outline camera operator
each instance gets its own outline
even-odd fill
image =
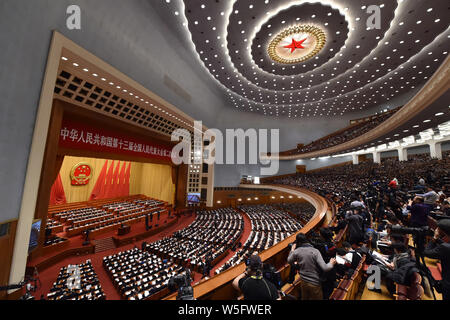
[[[262,272],[263,266],[261,259],[258,255],[252,255],[246,262],[247,267],[246,271],[242,274],[235,278],[232,285],[236,290],[240,290],[244,296],[244,300],[276,300],[280,297],[277,289],[275,285],[270,281],[264,279]]]
[[[194,295],[193,287],[191,285],[192,280],[191,277],[191,273],[190,269],[186,268],[184,274],[180,274],[169,279],[167,286],[170,292],[174,292],[178,291],[176,300],[195,300]]]
[[[424,256],[430,258],[434,259],[438,259],[441,261],[442,269],[442,280],[440,284],[443,296],[443,300],[450,300],[450,219],[444,219],[439,221],[432,241],[428,245],[424,251]]]
[[[301,296],[302,300],[323,300],[323,293],[320,278],[321,272],[327,272],[333,269],[333,268],[336,263],[336,259],[332,258],[328,264],[325,263],[320,252],[309,243],[305,234],[299,233],[296,238],[296,243],[292,245],[290,253],[288,257],[288,263],[292,265],[296,262],[298,267],[297,266],[301,279]]]

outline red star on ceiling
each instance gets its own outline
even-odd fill
[[[300,41],[296,41],[295,39],[292,39],[292,43],[289,45],[283,47],[286,48],[291,49],[291,53],[292,53],[297,49],[305,49],[302,44],[308,39],[306,38]]]

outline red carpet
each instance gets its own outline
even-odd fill
[[[37,292],[32,294],[39,300],[42,294],[46,297],[58,275],[61,268],[70,264],[80,264],[90,259],[99,278],[102,287],[108,300],[120,300],[121,297],[115,288],[110,278],[102,265],[103,257],[115,254],[119,252],[128,250],[133,248],[134,244],[130,244],[131,245],[124,246],[100,253],[68,258],[42,271],[39,276],[42,285]],[[162,238],[170,235],[174,232],[186,227],[194,221],[195,217],[194,215],[190,216],[183,216],[179,219],[178,223],[159,233],[148,238],[143,241],[154,242]],[[145,232],[145,227],[143,223],[139,223],[132,226],[133,233]],[[81,237],[77,237],[72,240],[71,247],[76,245],[81,246],[82,241],[83,241]],[[115,236],[116,232],[112,232],[111,234],[105,234],[101,237],[104,238]],[[32,261],[34,263],[44,260],[49,257],[41,257]],[[138,241],[135,245],[140,248],[142,241]],[[161,217],[161,221],[164,222],[163,217]]]

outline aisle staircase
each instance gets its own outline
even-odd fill
[[[116,248],[115,244],[112,237],[111,238],[107,238],[93,241],[93,242],[95,245],[95,253],[103,252],[109,250]]]

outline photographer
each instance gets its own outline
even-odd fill
[[[167,286],[170,292],[174,292],[178,291],[176,300],[195,300],[194,295],[193,287],[191,285],[192,280],[191,277],[191,270],[186,268],[184,274],[180,274],[169,279]]]
[[[387,267],[392,270],[387,271],[386,278],[386,285],[389,292],[393,295],[396,288],[395,283],[403,285],[409,286],[411,277],[414,272],[419,272],[419,270],[416,266],[416,260],[412,257],[409,249],[404,244],[396,243],[391,246],[394,250],[393,262],[387,265]]]
[[[435,231],[433,239],[428,245],[424,251],[424,256],[430,258],[435,259],[440,259],[442,267],[442,272],[441,291],[442,289],[443,300],[450,300],[450,219],[446,219],[439,221],[438,226]]]
[[[301,296],[302,300],[323,300],[323,293],[320,278],[321,272],[327,272],[333,269],[333,268],[336,263],[336,259],[332,258],[328,264],[325,263],[320,252],[309,243],[305,234],[297,234],[296,243],[292,245],[290,253],[288,257],[288,263],[292,265],[296,262],[298,267],[297,266],[301,279]]]
[[[264,278],[262,273],[263,265],[260,257],[256,255],[251,255],[246,264],[247,268],[245,272],[236,278],[234,280],[232,285],[236,290],[240,290],[244,296],[244,300],[276,300],[280,297],[277,289],[275,285],[271,282],[265,279]]]

